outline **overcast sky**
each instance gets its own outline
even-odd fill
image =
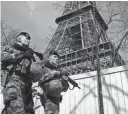
[[[46,38],[47,37],[51,38],[49,37],[55,32],[51,32],[51,29],[48,27],[50,26],[54,28],[57,28],[57,24],[55,23],[55,19],[61,15],[61,12],[57,10],[54,10],[53,6],[53,2],[49,1],[41,1],[37,2],[33,1],[26,2],[28,1],[24,1],[18,2],[20,1],[9,2],[5,1],[1,3],[2,20],[4,20],[4,23],[8,25],[10,25],[21,30],[21,31],[25,31],[31,34],[32,40],[31,44],[34,46],[36,45],[36,50],[39,51],[44,52],[49,42]]]
[[[49,40],[45,37],[51,38],[51,35],[54,34],[55,31],[52,32],[50,28],[48,27],[50,26],[56,29],[57,28],[57,24],[55,23],[55,19],[63,14],[58,10],[54,10],[53,3],[55,3],[55,1],[37,1],[39,2],[31,1],[20,1],[22,2],[17,1],[11,2],[13,1],[7,2],[7,1],[1,3],[2,15],[2,20],[4,20],[5,24],[10,25],[15,28],[17,28],[21,30],[21,31],[25,31],[31,34],[32,40],[31,44],[34,46],[36,46],[36,50],[39,51],[44,52],[47,46],[48,46]],[[105,21],[108,20],[107,15],[106,13],[101,13],[102,16]],[[64,4],[66,2],[61,2],[61,4]],[[102,2],[102,7],[104,3],[105,2]]]
[[[2,1],[1,4],[1,12],[2,19],[6,25],[9,25],[22,31],[25,31],[31,34],[32,40],[31,44],[33,47],[36,46],[36,51],[39,51],[44,52],[49,43],[50,39],[49,41],[46,37],[50,38],[48,39],[52,38],[51,35],[54,34],[55,31],[52,32],[49,26],[53,27],[55,29],[57,28],[57,24],[55,23],[55,19],[63,14],[58,10],[54,10],[53,3],[55,3],[55,0],[54,2],[50,1],[37,1],[39,2],[31,1],[17,1],[11,2],[13,1],[6,2],[8,1]],[[105,13],[105,12],[100,14],[105,21],[108,20],[109,16],[107,12]],[[104,2],[101,2],[102,8],[102,10],[106,8],[107,8],[104,4]],[[113,30],[109,26],[108,32],[108,36],[111,36],[111,34],[109,34],[109,31]],[[60,3],[64,5],[65,2],[64,1]],[[118,22],[117,24],[119,24]]]

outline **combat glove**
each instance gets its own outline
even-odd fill
[[[17,61],[23,58],[23,54],[21,53],[17,54],[15,54],[15,60]]]
[[[54,71],[50,72],[52,76],[53,77],[58,78],[60,76],[61,72],[59,71]]]
[[[24,53],[24,57],[30,59],[33,57],[34,51],[30,48]]]

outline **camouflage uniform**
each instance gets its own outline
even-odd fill
[[[67,91],[68,87],[69,87],[68,82],[67,80],[63,80],[62,77],[56,78],[58,77],[55,73],[54,71],[57,71],[57,67],[49,62],[47,61],[44,65],[44,69],[43,67],[44,73],[39,83],[40,87],[42,88],[44,92],[42,96],[41,95],[41,100],[42,104],[44,107],[45,114],[59,114],[59,105],[61,101],[62,98],[61,93],[61,92],[66,91]],[[54,88],[53,90],[52,87],[55,88],[57,89],[54,92]],[[48,86],[51,86],[51,92],[49,89],[50,87]],[[64,81],[65,83],[65,84],[63,83]],[[53,86],[52,84],[53,82]]]
[[[25,114],[25,103],[27,98],[24,97],[28,94],[24,92],[26,91],[26,89],[30,83],[30,87],[32,83],[30,76],[29,78],[29,72],[31,64],[31,57],[27,57],[23,55],[26,53],[29,53],[24,50],[22,50],[22,46],[16,44],[12,46],[5,46],[3,50],[2,51],[1,56],[2,66],[6,66],[6,69],[2,69],[8,71],[9,76],[7,77],[6,82],[7,82],[4,89],[3,93],[4,99],[5,109],[4,107],[3,113],[12,114]],[[16,54],[17,56],[15,59],[14,57],[13,59],[12,54]],[[29,104],[32,99],[27,103]],[[31,49],[31,54],[33,54],[32,51]],[[33,113],[28,113],[31,114],[35,114]],[[29,89],[30,91],[32,90],[30,89]],[[29,51],[30,53],[30,50]]]

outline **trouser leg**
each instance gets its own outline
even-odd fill
[[[22,96],[22,92],[21,85],[23,88],[23,84],[22,86],[19,82],[15,81],[12,81],[8,82],[8,83],[5,88],[4,93],[3,91],[4,97],[5,111],[7,114],[25,114],[24,108],[24,104]]]
[[[53,102],[52,100],[48,99],[47,99],[45,103],[44,108],[45,114],[59,114],[59,101]]]
[[[24,107],[23,99],[19,97],[20,98],[18,98],[15,100],[11,100],[10,104],[8,105],[6,105],[6,110],[7,114],[25,114]]]
[[[29,85],[25,86],[25,91],[23,95],[24,97],[25,113],[26,114],[35,114],[35,112],[33,108],[34,106],[32,95],[32,88],[30,83]]]

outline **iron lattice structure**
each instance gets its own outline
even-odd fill
[[[67,1],[65,5],[64,10],[62,16],[61,16],[56,19],[56,23],[58,24],[58,27],[44,54],[46,58],[48,54],[51,49],[55,49],[60,54],[60,58],[58,64],[58,68],[62,69],[68,72],[70,76],[71,75],[77,74],[85,72],[92,71],[96,70],[96,63],[97,65],[95,51],[96,53],[96,36],[101,33],[102,29],[102,33],[100,37],[99,44],[99,49],[100,65],[101,69],[110,68],[111,66],[113,56],[115,51],[115,47],[114,46],[108,39],[106,32],[107,28],[108,28],[106,24],[97,10],[95,8],[95,15],[94,17],[93,8],[93,2],[85,1]],[[117,66],[124,65],[125,63],[119,54],[117,54],[114,65]]]

